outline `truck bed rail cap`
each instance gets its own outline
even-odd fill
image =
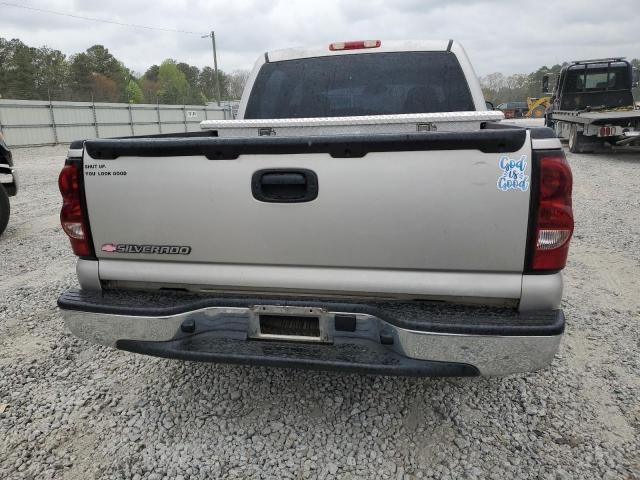
[[[371,152],[453,150],[477,150],[487,153],[497,153],[514,152],[522,148],[527,138],[527,130],[520,128],[511,129],[488,129],[469,132],[436,132],[403,134],[314,136],[313,139],[300,136],[285,137],[225,138],[154,138],[98,139],[85,141],[85,151],[92,159],[111,160],[121,157],[131,157],[204,156],[211,160],[224,160],[235,159],[242,155],[261,155],[327,153],[336,158],[362,157]]]

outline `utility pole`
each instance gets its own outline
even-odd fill
[[[203,35],[202,38],[206,38],[210,37],[212,41],[213,56],[214,64],[215,85],[216,91],[216,96],[219,106],[221,97],[220,88],[219,76],[218,72],[217,59],[217,54],[215,38],[215,32],[211,31],[209,35]]]

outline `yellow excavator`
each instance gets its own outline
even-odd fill
[[[535,98],[531,97],[527,98],[527,103],[528,111],[524,115],[524,117],[529,118],[540,118],[544,117],[545,111],[549,107],[551,100],[551,96],[544,96],[539,98]]]

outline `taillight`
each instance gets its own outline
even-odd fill
[[[362,41],[357,41],[337,42],[331,43],[328,48],[332,51],[347,50],[361,49],[372,48],[377,48],[381,46],[381,40],[366,40]]]
[[[558,271],[565,267],[568,254],[570,239],[573,233],[574,227],[572,208],[572,173],[563,151],[536,152],[534,159],[537,171],[537,190],[532,197],[534,204],[534,226],[530,240],[531,258],[530,266],[532,271]]]
[[[58,182],[60,191],[63,199],[63,203],[60,214],[60,219],[63,230],[69,237],[74,254],[81,257],[93,257],[94,253],[89,239],[90,235],[88,225],[85,218],[82,206],[82,198],[80,182],[81,180],[81,172],[78,163],[71,163],[64,166],[59,176]]]
[[[613,136],[615,133],[615,128],[613,127],[600,127],[598,134],[599,137],[606,137]]]

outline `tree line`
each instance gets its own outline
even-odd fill
[[[16,39],[8,40],[0,37],[0,98],[35,100],[53,100],[176,104],[203,104],[209,101],[239,99],[249,74],[245,69],[227,73],[219,70],[220,96],[217,92],[214,69],[210,67],[199,68],[173,59],[166,59],[159,65],[152,65],[142,74],[137,74],[127,67],[102,45],[95,45],[82,52],[67,56],[60,51],[46,47],[31,47]]]
[[[217,92],[214,69],[210,67],[199,68],[173,59],[166,59],[159,65],[152,65],[141,76],[129,69],[102,45],[95,45],[82,52],[67,57],[60,51],[43,46],[38,48],[29,46],[17,39],[7,40],[0,37],[0,98],[48,100],[181,104],[202,104],[209,101],[239,99],[249,74],[245,69],[227,73],[219,70],[220,96]],[[479,78],[485,98],[496,105],[510,101],[525,101],[527,97],[541,97],[542,75],[557,76],[563,65],[558,64],[551,67],[544,66],[529,74],[517,74],[506,76],[498,72]],[[632,62],[636,68],[640,68],[640,60],[635,58]],[[636,100],[640,99],[640,90],[634,89]]]
[[[542,79],[545,74],[550,76],[550,86],[558,76],[562,67],[568,65],[566,62],[561,65],[557,64],[551,67],[543,66],[534,72],[527,74],[517,74],[506,76],[498,72],[479,78],[486,101],[487,100],[493,102],[496,106],[501,103],[516,101],[526,101],[527,97],[538,98],[543,96],[542,87]],[[634,90],[634,96],[636,101],[640,101],[640,89],[636,87]],[[634,67],[640,69],[640,59],[633,59],[630,62]]]

